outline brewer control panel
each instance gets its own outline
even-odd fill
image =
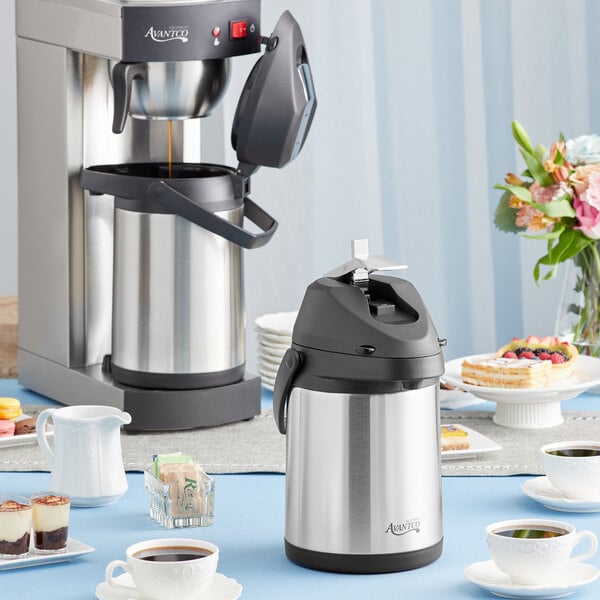
[[[194,60],[217,59],[253,53],[260,51],[260,0],[245,0],[241,1],[205,2],[196,4],[150,5],[125,5],[122,9],[122,62],[160,62]]]

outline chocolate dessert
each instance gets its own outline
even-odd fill
[[[22,435],[34,433],[36,432],[36,424],[37,420],[36,417],[30,417],[15,422],[15,435]]]
[[[37,552],[45,553],[64,551],[67,544],[70,503],[70,498],[64,495],[48,493],[32,496],[33,510],[34,543]]]
[[[30,543],[30,536],[32,520],[32,508],[26,499],[11,499],[1,498],[0,507],[0,554],[5,558],[17,557],[28,554]]]

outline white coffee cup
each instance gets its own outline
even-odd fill
[[[486,529],[486,540],[492,557],[498,569],[508,575],[514,583],[528,585],[542,584],[559,577],[563,571],[574,564],[592,557],[597,551],[597,537],[590,531],[576,532],[575,527],[565,522],[542,519],[514,519],[490,524]],[[555,531],[557,537],[511,537],[506,533],[514,530],[531,532],[536,530]],[[572,550],[586,537],[590,542],[590,548],[581,554],[571,558]]]
[[[150,539],[131,545],[126,550],[126,561],[114,560],[107,565],[105,573],[106,584],[114,590],[127,593],[131,596],[147,598],[153,600],[196,600],[200,594],[208,588],[215,574],[219,556],[218,546],[206,541],[181,538]],[[119,567],[131,575],[136,587],[133,592],[131,587],[120,585],[113,577],[113,572]],[[188,556],[201,551],[202,555],[194,558],[175,560],[175,555]],[[160,557],[165,558],[165,554],[170,554],[170,560],[160,560]]]
[[[566,498],[580,500],[600,500],[600,441],[578,440],[580,441],[569,441],[547,444],[540,449],[541,461],[545,472],[551,484],[560,491]],[[567,450],[573,451],[575,449],[583,449],[599,451],[596,456],[562,456],[553,454],[549,452],[563,452]]]

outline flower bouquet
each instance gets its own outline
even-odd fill
[[[495,188],[505,190],[495,211],[494,224],[502,231],[520,233],[526,237],[546,241],[546,253],[535,264],[533,275],[536,282],[554,278],[560,263],[572,260],[577,269],[575,291],[581,300],[568,305],[568,311],[574,315],[576,321],[568,337],[586,354],[600,355],[600,256],[597,245],[600,238],[600,137],[596,135],[584,135],[567,141],[562,134],[548,149],[541,145],[533,145],[521,124],[513,120],[512,131],[527,168],[520,176],[508,172],[504,184],[497,184]]]

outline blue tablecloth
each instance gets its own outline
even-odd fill
[[[130,489],[117,504],[99,508],[73,508],[70,531],[72,537],[94,547],[97,551],[69,562],[0,572],[0,600],[82,600],[95,598],[95,588],[104,578],[104,568],[110,560],[123,557],[125,548],[132,543],[151,538],[174,537],[191,537],[205,539],[217,544],[222,551],[218,571],[238,580],[244,587],[243,600],[297,599],[332,600],[340,598],[397,599],[490,598],[488,594],[466,581],[463,576],[463,569],[472,562],[489,559],[484,537],[485,526],[491,522],[511,518],[548,518],[568,521],[580,529],[590,529],[600,536],[600,513],[584,514],[559,513],[544,508],[522,494],[520,486],[528,477],[451,477],[443,478],[444,550],[440,559],[427,567],[413,571],[380,575],[343,575],[312,571],[298,566],[286,559],[283,548],[284,516],[284,475],[216,475],[216,492],[215,525],[207,528],[164,530],[147,516],[142,474],[130,473],[127,477]],[[27,495],[47,487],[49,474],[45,473],[2,473],[0,477],[0,493],[18,493]],[[0,381],[0,396],[12,395],[20,398],[23,403],[48,404],[53,403],[21,388],[15,381]],[[585,395],[568,403],[568,410],[594,409],[600,397]],[[575,595],[580,600],[597,599],[600,595],[600,579]],[[597,566],[599,560],[596,556],[591,562]],[[268,404],[270,398],[267,394],[263,400]]]

